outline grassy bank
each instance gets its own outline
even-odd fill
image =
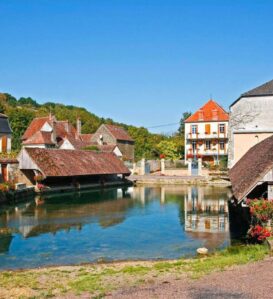
[[[142,284],[150,284],[158,280],[168,278],[178,279],[182,277],[187,277],[190,279],[196,279],[201,277],[214,271],[221,271],[228,267],[255,261],[262,260],[268,253],[268,248],[264,246],[253,245],[249,246],[232,247],[215,253],[206,257],[199,257],[192,259],[179,259],[174,261],[154,262],[131,262],[77,266],[67,266],[39,269],[19,271],[8,271],[0,272],[0,298],[47,298],[69,294],[77,295],[85,293],[89,294],[95,298],[100,298],[104,295],[116,289],[125,288]]]

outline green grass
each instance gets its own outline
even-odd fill
[[[59,294],[67,293],[78,294],[86,292],[92,295],[92,298],[101,298],[108,292],[118,288],[124,288],[150,282],[163,277],[167,273],[173,275],[174,278],[185,275],[190,278],[195,279],[215,271],[222,271],[228,267],[261,260],[268,254],[268,249],[266,245],[251,245],[247,246],[238,246],[230,247],[224,250],[216,252],[206,257],[198,257],[191,259],[180,259],[173,261],[168,261],[145,263],[140,262],[133,265],[96,265],[89,265],[71,268],[31,270],[14,272],[10,271],[0,272],[0,289],[9,290],[16,288],[22,289],[26,288],[33,293],[28,296],[22,296],[22,298],[49,298]]]

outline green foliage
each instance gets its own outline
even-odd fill
[[[192,113],[190,112],[184,112],[180,121],[180,125],[178,131],[179,135],[183,135],[184,137],[184,124],[186,119],[192,115]]]
[[[21,105],[32,107],[38,107],[40,106],[36,101],[29,97],[25,98],[26,97],[22,97],[18,100],[18,104]]]
[[[9,121],[13,132],[12,143],[12,150],[16,150],[20,149],[21,145],[21,138],[26,129],[32,120],[35,116],[35,112],[28,109],[22,108],[20,110],[19,106],[18,108],[9,108],[6,112],[6,113],[9,117]]]
[[[83,150],[96,151],[98,151],[96,152],[100,151],[98,147],[95,145],[91,145],[93,146],[87,146],[83,148]]]
[[[9,94],[5,93],[0,93],[0,113],[4,113],[8,115],[13,133],[12,148],[15,150],[19,150],[21,146],[21,138],[24,132],[34,117],[48,116],[50,112],[59,120],[67,120],[75,126],[77,117],[80,117],[82,124],[82,134],[94,133],[98,129],[101,124],[115,124],[124,127],[135,141],[135,160],[138,161],[142,158],[151,159],[158,159],[162,149],[157,147],[161,141],[174,141],[169,144],[171,146],[170,153],[171,157],[180,157],[184,149],[184,138],[179,131],[172,136],[166,136],[162,134],[154,134],[149,132],[146,128],[133,126],[115,122],[110,118],[101,118],[83,108],[70,105],[64,105],[59,103],[47,102],[41,105],[35,100],[30,97],[21,97],[17,102],[16,98]],[[189,113],[184,113],[185,118]],[[164,151],[168,151],[166,147]]]
[[[162,140],[158,145],[157,147],[160,153],[161,154],[165,155],[165,158],[168,159],[173,160],[177,160],[181,158],[181,155],[178,150],[177,144],[172,140]]]

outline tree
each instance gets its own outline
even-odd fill
[[[36,107],[36,108],[40,106],[37,102],[30,97],[24,98],[26,97],[21,97],[20,99],[19,97],[18,104],[26,106],[35,107]]]
[[[180,125],[178,131],[179,135],[180,135],[184,136],[185,128],[185,120],[193,114],[190,112],[184,112],[180,121]]]
[[[8,117],[9,115],[9,120],[13,134],[12,132],[12,149],[15,150],[19,150],[21,147],[21,138],[23,135],[26,129],[32,120],[35,116],[34,112],[27,109],[21,108],[23,109],[15,108],[10,108],[7,112]]]
[[[159,149],[160,153],[160,154],[164,155],[166,159],[175,160],[177,160],[181,158],[181,154],[178,151],[177,145],[174,141],[170,139],[171,140],[163,140],[158,144],[157,148]]]

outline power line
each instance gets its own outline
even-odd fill
[[[179,122],[176,123],[172,123],[166,124],[157,125],[148,127],[146,127],[147,129],[154,128],[164,127],[176,125],[181,123]]]

